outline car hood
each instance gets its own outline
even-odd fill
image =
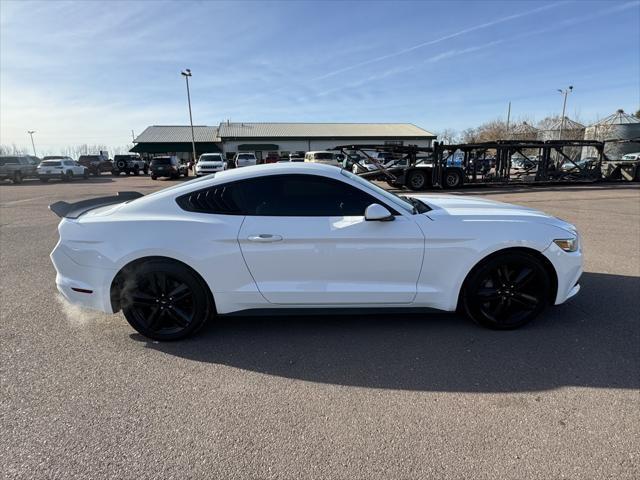
[[[434,220],[444,217],[453,217],[461,219],[508,221],[523,221],[541,223],[558,227],[571,232],[576,232],[575,226],[563,220],[532,208],[469,196],[437,195],[408,195],[422,201],[433,209],[425,214]]]

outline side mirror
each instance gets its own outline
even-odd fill
[[[366,221],[393,221],[395,218],[388,209],[383,206],[375,203],[368,206],[365,211],[365,217],[364,215]]]

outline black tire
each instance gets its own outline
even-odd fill
[[[152,180],[156,180],[157,178],[157,176],[152,174],[151,177]]]
[[[83,174],[83,178],[86,179],[90,178],[89,177],[89,171],[86,169],[85,169]],[[97,176],[97,172],[95,175]]]
[[[120,172],[115,170],[113,172],[112,170],[112,175],[115,176],[119,176],[120,174]]]
[[[135,169],[133,172],[133,173],[135,176],[139,176],[140,173],[138,169]]]
[[[148,167],[144,167],[143,171],[146,176],[149,172],[149,171]]]
[[[39,178],[40,181],[44,183],[47,183],[49,180],[49,178]]]
[[[17,170],[14,174],[12,181],[15,184],[20,184],[24,181],[23,180],[22,172],[18,171]]]
[[[461,172],[458,170],[449,170],[445,172],[443,183],[443,187],[448,189],[452,189],[461,187],[463,183],[463,178]]]
[[[123,276],[123,287],[120,293],[120,301],[125,317],[131,326],[142,335],[155,340],[168,341],[186,338],[200,329],[215,311],[209,289],[200,277],[187,267],[166,260],[151,260],[133,268]]]
[[[551,283],[547,272],[539,260],[530,254],[519,252],[509,252],[491,257],[472,270],[465,281],[462,292],[461,305],[464,312],[475,322],[485,327],[500,330],[515,329],[528,323],[541,313],[549,303]]]
[[[125,170],[125,172],[126,176],[130,176],[131,172],[130,170]]]
[[[68,182],[72,181],[73,177],[73,172],[71,171],[67,171],[65,175],[64,175],[62,180],[66,182]]]
[[[428,178],[427,173],[419,170],[414,170],[409,172],[407,176],[406,185],[409,189],[414,191],[423,190],[427,188],[428,182]]]

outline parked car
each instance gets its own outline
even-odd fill
[[[22,183],[24,178],[33,177],[36,175],[36,166],[30,161],[29,157],[20,155],[14,155],[12,156],[0,156],[0,180],[10,180],[16,184]]]
[[[112,170],[112,163],[109,158],[103,155],[81,155],[78,160],[78,163],[83,166],[86,167],[91,175],[99,175],[104,172],[108,172]]]
[[[81,177],[85,179],[89,178],[89,169],[68,157],[61,156],[57,157],[50,157],[45,157],[37,168],[37,174],[41,182],[47,182],[51,179],[59,179],[63,181],[71,181],[75,177]]]
[[[264,161],[264,163],[277,163],[279,160],[280,159],[278,154],[275,152],[269,152],[265,158]]]
[[[560,169],[562,173],[571,172],[578,172],[585,169],[590,170],[596,165],[598,161],[598,157],[586,157],[575,161],[575,163],[568,160],[566,160],[561,164]]]
[[[145,161],[137,154],[120,154],[114,156],[113,164],[111,172],[115,176],[119,176],[121,173],[137,175],[142,171],[146,175],[149,171],[149,167],[146,161]]]
[[[341,167],[340,162],[336,158],[336,153],[329,151],[312,151],[306,153],[304,161],[311,163],[319,163],[334,166]]]
[[[474,197],[416,194],[399,197],[345,170],[319,164],[287,163],[230,170],[148,196],[133,192],[74,203],[56,202],[49,208],[62,219],[58,229],[60,239],[51,255],[56,272],[57,288],[70,302],[112,314],[122,309],[129,324],[143,335],[156,340],[176,340],[194,333],[211,317],[260,308],[276,314],[288,309],[321,309],[325,313],[334,308],[416,308],[463,312],[477,323],[493,329],[513,329],[529,323],[549,305],[560,305],[579,292],[582,261],[580,238],[574,226],[537,210]],[[119,203],[118,209],[98,208]]]
[[[182,174],[185,178],[190,174],[186,163],[182,161],[176,156],[159,156],[151,159],[150,167],[151,179],[155,180],[159,177],[169,177],[173,179],[179,178]]]
[[[294,162],[303,162],[304,160],[305,152],[303,151],[297,151],[289,154],[289,161]]]
[[[207,174],[213,173],[227,169],[226,162],[223,158],[222,154],[218,153],[203,153],[199,158],[195,166],[195,172],[196,176],[209,175]]]
[[[234,157],[233,163],[235,168],[257,165],[257,159],[254,153],[237,153]]]
[[[623,155],[621,159],[623,161],[635,161],[640,160],[640,152],[635,152],[637,153],[631,153]]]

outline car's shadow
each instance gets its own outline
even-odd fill
[[[150,343],[138,335],[131,335],[155,350],[200,362],[216,363],[277,376],[316,382],[365,387],[430,391],[503,392],[532,391],[572,386],[636,389],[640,387],[640,278],[614,275],[587,273],[582,278],[583,292],[569,304],[552,308],[530,326],[514,331],[491,331],[476,326],[456,314],[352,316],[226,317],[208,326],[195,338],[173,343]]]

